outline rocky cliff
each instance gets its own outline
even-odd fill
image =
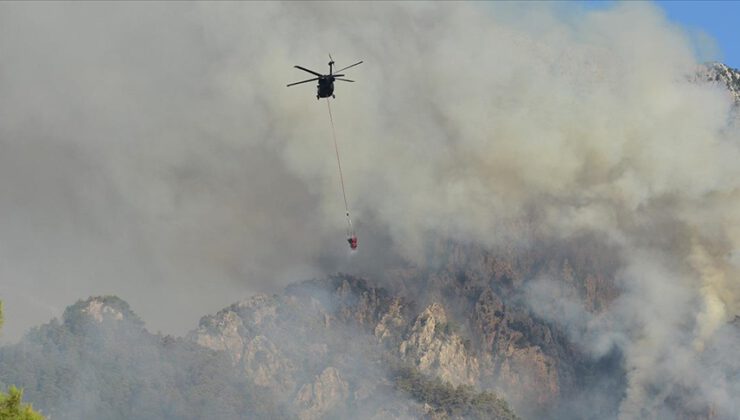
[[[566,409],[562,403],[602,378],[594,373],[605,369],[604,360],[589,361],[556,327],[538,318],[524,302],[522,294],[529,280],[547,274],[562,277],[569,288],[590,310],[597,311],[617,296],[617,289],[611,281],[618,259],[606,246],[596,246],[597,241],[588,240],[588,250],[565,244],[544,244],[541,250],[521,253],[510,250],[487,251],[449,243],[438,243],[437,260],[442,262],[434,269],[411,267],[390,269],[381,283],[346,275],[292,285],[280,296],[257,296],[235,304],[211,316],[204,317],[188,339],[212,349],[226,351],[235,366],[257,383],[283,395],[302,418],[317,418],[348,409],[374,406],[379,395],[392,395],[394,366],[408,366],[426,376],[455,386],[492,391],[504,396],[527,418],[548,418]],[[619,361],[609,360],[608,376],[620,378]],[[374,415],[389,403],[382,398],[379,405],[369,411]],[[609,403],[612,409],[618,400],[618,378],[615,384],[615,400]]]
[[[720,84],[723,87],[727,89],[730,95],[736,103],[740,103],[740,70],[729,67],[723,63],[715,62],[704,66],[697,72],[697,79],[701,81],[707,81]]]
[[[420,338],[418,330],[408,333],[411,314],[411,304],[390,296],[385,290],[369,286],[365,280],[347,276],[337,276],[326,280],[306,282],[289,287],[285,295],[271,297],[260,295],[235,304],[212,316],[203,317],[199,327],[188,336],[191,341],[213,349],[226,351],[235,367],[259,384],[282,396],[301,420],[340,416],[349,410],[361,418],[385,418],[393,411],[395,417],[416,417],[424,413],[424,406],[397,393],[392,380],[392,366],[405,359],[399,355],[412,347],[404,339],[411,336],[431,342],[428,336]],[[425,352],[432,358],[439,357],[439,348],[414,349]],[[441,373],[424,364],[421,370],[431,375]],[[448,369],[453,380],[460,376],[456,369]]]

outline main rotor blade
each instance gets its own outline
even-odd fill
[[[323,76],[322,75],[316,72],[305,68],[297,65],[294,67],[310,73],[315,75],[319,77]]]
[[[363,63],[363,61],[359,61],[361,62],[356,63],[341,69],[336,72],[340,72],[355,66]]]
[[[339,78],[335,78],[335,80],[338,80],[348,82],[354,82],[354,80],[345,79]]]
[[[289,87],[295,85],[309,82],[318,80],[319,79],[318,77],[316,78],[308,79],[303,81],[292,83],[287,85],[286,87]]]

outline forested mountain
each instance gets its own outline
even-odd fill
[[[21,343],[0,349],[0,379],[25,387],[26,398],[52,418],[168,419],[199,418],[323,418],[328,415],[344,419],[351,411],[365,418],[416,417],[428,413],[437,417],[515,418],[505,402],[492,393],[476,391],[472,381],[444,380],[407,362],[366,329],[381,319],[399,310],[399,300],[391,298],[384,290],[367,287],[365,281],[348,277],[338,277],[319,282],[308,282],[291,287],[285,296],[256,296],[203,319],[200,327],[186,339],[150,334],[125,302],[115,297],[93,297],[66,309],[61,322],[55,320],[29,332]],[[446,327],[436,327],[440,341],[461,340]],[[321,299],[338,297],[342,308],[331,312],[329,302]]]
[[[614,264],[606,248],[595,254],[561,253],[554,245],[535,252],[505,255],[441,242],[435,252],[441,264],[434,269],[410,267],[389,272],[384,284],[393,286],[393,290],[375,285],[364,279],[344,275],[294,284],[277,296],[260,295],[238,302],[203,320],[185,339],[151,334],[123,300],[113,297],[93,297],[69,307],[61,319],[31,330],[21,343],[0,349],[0,380],[26,388],[26,398],[53,418],[211,418],[217,412],[217,418],[345,418],[350,415],[361,418],[515,418],[502,396],[506,396],[525,416],[542,418],[569,411],[566,401],[595,387],[615,390],[615,399],[597,409],[615,409],[621,384],[618,353],[593,362],[583,356],[559,329],[536,317],[520,297],[527,280],[541,273],[566,273],[574,291],[597,311],[615,296],[608,279]]]
[[[124,301],[114,297],[99,297],[81,301],[67,308],[61,321],[54,320],[29,332],[20,344],[0,348],[0,382],[14,384],[24,388],[24,397],[51,419],[173,419],[244,418],[240,413],[248,412],[259,418],[283,418],[279,406],[273,405],[269,394],[262,392],[247,378],[235,373],[226,355],[202,347],[185,339],[151,334],[143,327],[143,322],[132,312]]]

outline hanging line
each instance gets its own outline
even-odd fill
[[[326,99],[329,114],[336,156],[340,178],[340,182],[345,206],[345,214],[347,219],[348,227],[347,232],[348,236],[353,236],[354,234],[353,228],[351,220],[350,215],[343,177],[340,157],[339,153],[337,140],[336,133],[331,110],[329,97]]]

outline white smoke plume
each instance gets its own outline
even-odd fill
[[[729,321],[740,313],[739,250],[740,244],[740,134],[727,120],[733,103],[721,87],[689,81],[698,64],[691,39],[649,3],[629,3],[587,12],[574,4],[302,3],[0,4],[0,254],[1,295],[7,308],[7,335],[16,336],[28,326],[47,319],[80,296],[113,292],[127,300],[156,327],[179,331],[191,327],[198,316],[253,291],[277,291],[285,282],[344,267],[369,267],[393,253],[419,260],[429,233],[489,246],[508,241],[532,241],[541,236],[567,237],[587,231],[602,234],[624,251],[627,263],[620,276],[623,296],[586,329],[606,347],[612,342],[625,351],[630,386],[621,410],[626,418],[659,405],[674,384],[702,390],[707,402],[721,412],[731,409],[732,399],[720,396],[725,378],[721,374]],[[360,253],[347,263],[342,240],[343,212],[325,104],[315,100],[312,83],[285,89],[285,84],[310,76],[291,67],[296,63],[323,72],[330,52],[340,68],[362,58],[366,62],[347,73],[357,84],[337,83],[334,111],[351,207],[360,232]],[[570,321],[588,316],[574,309]]]

